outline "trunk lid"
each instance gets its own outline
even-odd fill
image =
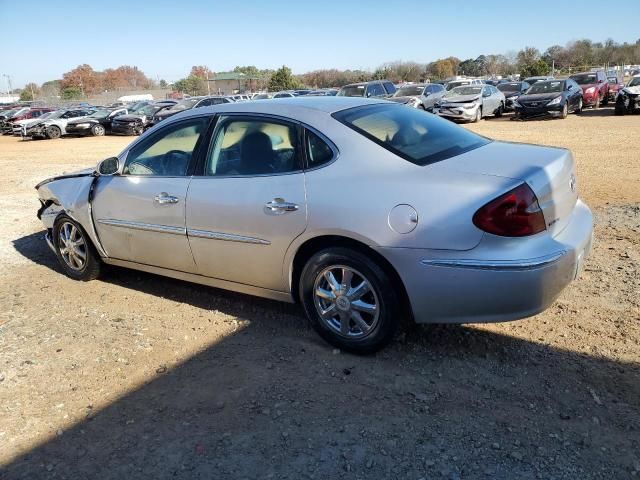
[[[554,236],[560,233],[567,225],[578,198],[574,160],[570,151],[560,148],[501,142],[493,142],[482,147],[442,162],[448,167],[464,172],[511,178],[526,182],[535,193],[545,218],[548,231]]]

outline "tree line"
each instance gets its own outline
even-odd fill
[[[557,74],[570,73],[598,66],[640,63],[640,38],[634,43],[618,43],[611,39],[601,42],[584,39],[563,45],[554,45],[542,52],[536,48],[528,46],[517,52],[484,55],[463,60],[456,57],[443,58],[427,63],[400,61],[384,63],[373,71],[357,70],[322,69],[295,75],[285,65],[278,70],[260,69],[255,66],[236,66],[233,71],[257,78],[258,88],[273,91],[301,88],[305,86],[315,88],[340,87],[346,84],[383,78],[395,82],[418,82],[426,80],[440,80],[457,75],[475,76],[544,75],[553,71]],[[62,79],[46,82],[40,86],[29,82],[20,92],[22,100],[31,100],[39,96],[53,97],[58,96],[66,100],[83,98],[100,92],[125,89],[134,90],[147,89],[156,87],[165,88],[170,85],[163,79],[156,83],[135,66],[122,66],[95,72],[89,64],[83,64],[63,74]],[[208,94],[208,80],[214,77],[214,72],[205,65],[192,66],[188,75],[172,84],[173,90],[194,95]]]

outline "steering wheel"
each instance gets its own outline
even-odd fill
[[[179,170],[175,167],[178,165],[185,167],[189,160],[189,153],[177,149],[175,150],[171,150],[165,153],[161,158],[160,164],[162,175],[172,175],[171,170]]]

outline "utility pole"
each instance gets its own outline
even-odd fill
[[[11,76],[7,74],[3,74],[3,76],[7,79],[8,85],[9,88],[8,93],[11,94],[13,89],[12,88],[11,80]]]
[[[206,75],[207,89],[209,97],[211,95],[210,86],[209,76],[209,72],[208,68],[205,69]]]

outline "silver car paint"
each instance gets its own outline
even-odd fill
[[[573,277],[590,248],[592,221],[588,208],[565,192],[569,185],[566,176],[573,173],[573,161],[566,150],[494,142],[462,155],[422,168],[403,160],[333,119],[328,113],[359,105],[385,102],[345,97],[315,97],[307,99],[283,99],[278,102],[260,101],[219,106],[184,112],[169,119],[164,125],[198,115],[217,112],[258,113],[288,117],[320,131],[336,145],[339,158],[328,166],[301,174],[285,175],[292,183],[274,182],[259,195],[254,192],[241,199],[236,186],[223,187],[214,207],[231,214],[216,220],[208,209],[213,207],[200,192],[207,182],[237,183],[236,179],[193,178],[189,188],[195,188],[194,206],[187,197],[185,228],[212,234],[184,236],[185,241],[197,246],[195,255],[203,257],[209,249],[219,252],[200,269],[200,262],[195,272],[171,270],[162,262],[166,245],[159,245],[153,262],[142,262],[132,254],[131,260],[106,258],[107,262],[268,297],[291,300],[293,258],[301,245],[310,239],[326,235],[341,235],[367,244],[389,260],[399,274],[409,295],[416,321],[493,321],[520,318],[543,310]],[[481,232],[470,222],[474,212],[485,203],[526,180],[544,202],[546,191],[550,192],[548,211],[558,210],[557,229],[520,239],[498,237]],[[306,227],[302,226],[300,210],[282,215],[295,222],[279,231],[276,218],[262,212],[265,202],[278,197],[306,205]],[[418,213],[418,226],[408,234],[395,233],[389,226],[389,213],[398,204],[411,204]],[[85,202],[70,199],[59,203],[75,209],[74,216],[83,225],[92,223]],[[115,220],[143,220],[127,216],[126,205],[115,196],[105,208]],[[55,188],[56,180],[38,191],[42,199],[49,195],[69,196],[68,189]],[[131,229],[117,248],[123,249],[141,230]],[[85,178],[59,181],[82,184],[78,198],[88,191]],[[180,225],[157,214],[150,216],[159,225]],[[304,177],[305,201],[299,197],[297,176]],[[154,251],[158,235],[150,235],[143,245]],[[149,198],[159,191],[149,188],[139,195]],[[271,227],[247,226],[258,219]],[[141,192],[131,183],[131,195]],[[252,243],[246,239],[263,240],[269,243]],[[110,180],[127,181],[126,175]],[[553,203],[558,188],[558,207]],[[220,259],[220,270],[216,270],[216,259]],[[130,145],[145,139],[147,133]],[[458,300],[469,294],[469,301]],[[119,157],[125,159],[128,148]],[[78,215],[78,207],[86,209]]]

